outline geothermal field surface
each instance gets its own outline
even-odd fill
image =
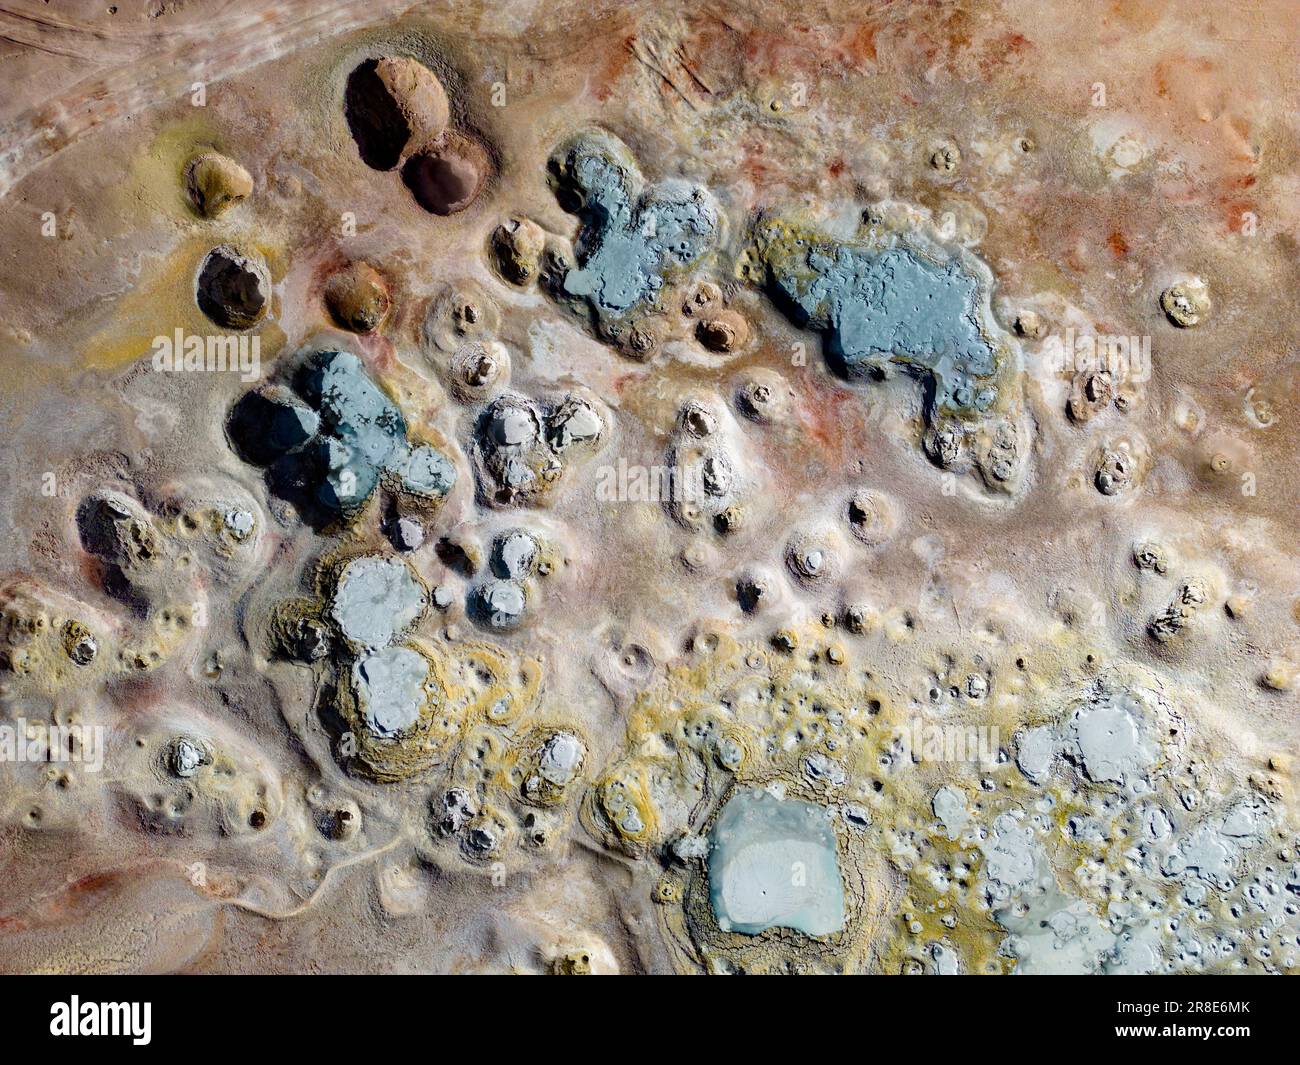
[[[1197,0],[368,3],[5,0],[0,23],[0,973],[1272,973],[1300,969],[1300,521],[1300,93],[1296,7]]]

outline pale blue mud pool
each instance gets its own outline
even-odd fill
[[[425,699],[425,687],[429,674],[429,665],[420,654],[409,648],[399,646],[386,648],[357,660],[352,667],[351,678],[358,705],[367,725],[374,734],[384,737],[399,735],[412,727],[418,722]]]
[[[830,935],[843,929],[845,921],[844,897],[835,836],[826,809],[813,803],[779,799],[763,790],[739,790],[727,803],[711,830],[708,864],[711,906],[721,930],[753,936],[773,928],[787,928],[812,936]]]
[[[937,264],[905,246],[875,248],[864,245],[792,236],[782,228],[760,226],[756,235],[758,255],[766,270],[765,287],[794,323],[823,333],[829,360],[848,376],[879,370],[891,362],[930,378],[933,389],[928,406],[955,413],[972,414],[988,411],[997,401],[995,349],[979,325],[978,282],[957,260]]]
[[[412,626],[421,615],[427,604],[425,592],[407,565],[399,559],[376,556],[361,556],[348,563],[341,573],[331,606],[331,615],[342,633],[356,646],[375,649],[386,646]]]
[[[353,515],[360,511],[387,473],[391,485],[401,491],[436,503],[455,487],[456,467],[444,453],[426,444],[412,445],[407,442],[407,425],[400,409],[370,378],[362,361],[352,353],[331,350],[315,353],[301,369],[296,388],[305,405],[279,391],[248,393],[235,407],[230,430],[244,458],[270,467],[268,474],[273,490],[285,498],[305,501],[331,515]]]
[[[411,448],[406,441],[407,426],[399,408],[370,380],[361,361],[349,352],[323,352],[313,360],[301,386],[304,398],[319,407],[324,444],[321,455],[323,471],[317,500],[333,510],[346,511],[359,507],[369,497],[384,470],[395,475],[403,489],[419,496],[441,498],[454,486],[457,472],[448,458],[426,444]]]
[[[665,272],[687,267],[713,244],[718,226],[717,211],[705,190],[682,181],[667,181],[639,196],[640,175],[625,148],[610,138],[595,136],[574,143],[560,163],[562,185],[579,200],[576,212],[585,224],[576,249],[579,264],[567,271],[561,283],[565,296],[586,301],[597,318],[618,317],[655,302],[663,285]]]

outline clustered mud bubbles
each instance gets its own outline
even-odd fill
[[[1282,507],[1257,510],[1257,482],[1289,425],[1286,383],[1255,383],[1250,360],[1201,369],[1244,340],[1293,352],[1296,336],[1267,334],[1256,275],[1232,272],[1223,237],[1192,237],[1185,218],[1143,217],[1165,240],[1100,238],[1105,260],[1089,259],[1096,210],[1064,221],[1046,201],[1130,196],[1144,155],[1095,128],[1045,136],[1020,105],[960,113],[951,86],[898,119],[896,82],[826,75],[809,107],[760,70],[765,46],[714,49],[700,71],[612,73],[584,60],[579,90],[545,47],[531,58],[410,21],[274,61],[277,78],[154,129],[149,166],[166,159],[165,193],[139,197],[181,234],[147,301],[123,309],[163,337],[261,353],[248,375],[147,372],[137,338],[113,373],[102,444],[57,462],[28,560],[0,583],[0,697],[6,717],[47,721],[63,758],[0,762],[0,826],[73,881],[79,823],[148,859],[136,908],[176,918],[164,948],[140,946],[134,913],[100,924],[101,948],[53,949],[69,930],[19,906],[0,963],[14,969],[305,966],[539,971],[1107,973],[1295,970],[1300,964],[1300,844],[1291,786],[1300,591]],[[296,85],[308,122],[254,137],[243,120]],[[284,955],[258,954],[271,922]],[[26,871],[21,890],[44,898],[39,874]],[[1250,399],[1215,400],[1228,378]]]
[[[472,137],[451,127],[449,103],[443,86],[436,75],[416,59],[408,57],[388,56],[363,61],[348,77],[345,105],[349,126],[362,159],[369,166],[381,171],[400,169],[402,180],[421,207],[436,215],[451,215],[462,211],[476,199],[492,167],[486,149]]]

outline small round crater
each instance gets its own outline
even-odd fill
[[[451,134],[436,146],[411,157],[403,167],[402,178],[416,200],[426,211],[441,216],[448,216],[464,210],[476,199],[483,185],[488,168],[487,153],[475,142],[459,134]]]
[[[199,308],[210,320],[225,328],[243,330],[253,327],[265,317],[271,288],[269,275],[265,264],[258,259],[244,255],[227,245],[220,245],[208,253],[199,270],[196,286],[196,298]]]

